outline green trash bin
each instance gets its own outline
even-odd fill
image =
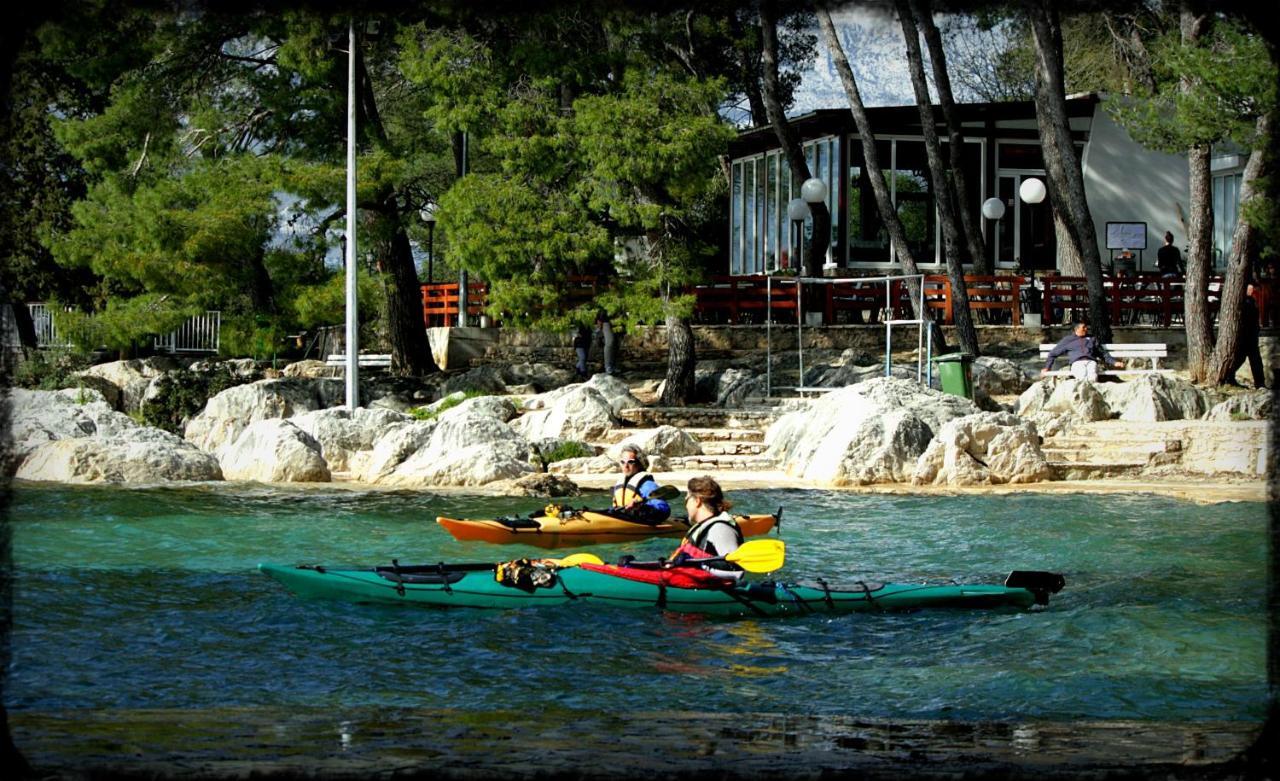
[[[973,356],[967,353],[953,353],[934,357],[933,361],[937,366],[941,391],[973,400],[973,392],[971,372],[971,367]]]

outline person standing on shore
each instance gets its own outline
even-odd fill
[[[604,372],[609,375],[616,375],[615,350],[615,337],[609,316],[604,310],[599,310],[596,317],[596,329],[602,343],[603,363]]]
[[[591,334],[587,326],[579,324],[575,326],[572,344],[575,350],[576,358],[575,371],[579,379],[586,379],[588,375],[587,363],[589,350],[591,342]]]
[[[1247,359],[1249,364],[1254,386],[1259,389],[1267,387],[1263,363],[1259,347],[1260,318],[1256,302],[1254,298],[1255,285],[1251,282],[1247,284],[1246,291],[1240,310],[1240,318],[1239,333],[1235,356],[1231,373],[1227,380],[1227,385],[1238,385],[1235,375]]]

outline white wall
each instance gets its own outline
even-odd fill
[[[1184,216],[1188,214],[1189,178],[1186,158],[1182,155],[1169,155],[1148,150],[1138,145],[1110,116],[1101,102],[1095,108],[1090,137],[1082,163],[1086,196],[1095,224],[1100,255],[1105,269],[1112,255],[1106,246],[1106,222],[1145,222],[1147,226],[1147,247],[1141,256],[1142,270],[1155,271],[1156,252],[1163,243],[1163,235],[1166,230],[1174,232],[1174,244],[1185,252],[1186,238],[1179,216],[1178,206]]]

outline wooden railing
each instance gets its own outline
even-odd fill
[[[695,321],[707,324],[738,324],[764,321],[765,308],[769,308],[774,322],[797,322],[796,284],[790,279],[774,279],[770,298],[766,279],[759,276],[714,276],[705,284],[694,286]],[[822,312],[824,324],[882,322],[887,308],[895,319],[911,318],[908,288],[901,279],[890,283],[887,302],[884,282],[803,284],[804,311]],[[1103,280],[1111,322],[1116,325],[1147,324],[1169,327],[1182,320],[1184,279],[1154,275],[1105,275]],[[1031,280],[1019,275],[965,275],[966,289],[977,323],[1023,324],[1022,297]],[[1084,278],[1049,275],[1039,279],[1042,321],[1046,324],[1065,323],[1088,314],[1088,293]],[[429,326],[456,325],[458,310],[457,282],[421,285],[425,325]],[[954,297],[948,275],[925,275],[924,284],[925,304],[942,324],[954,323]],[[574,276],[565,282],[563,301],[569,308],[592,302],[604,286],[598,277]],[[1255,297],[1263,326],[1280,323],[1275,302],[1280,299],[1280,281],[1265,280],[1255,283]],[[468,316],[480,316],[488,299],[488,286],[482,282],[470,282],[468,300]],[[1217,315],[1222,277],[1209,278],[1208,305],[1211,318]]]
[[[693,292],[695,296],[695,319],[700,322],[737,324],[758,319],[762,323],[764,310],[769,308],[775,322],[782,320],[796,323],[797,302],[795,285],[774,283],[770,297],[766,279],[758,276],[714,276],[707,284],[695,286]]]
[[[459,304],[459,283],[421,284],[421,295],[425,327],[453,326],[458,324]],[[488,286],[482,282],[468,282],[467,291],[467,311],[468,317],[481,315],[487,302]]]
[[[1111,323],[1117,325],[1129,325],[1143,323],[1167,328],[1182,320],[1184,304],[1185,280],[1180,277],[1145,275],[1104,275],[1103,282]],[[1043,323],[1066,323],[1078,318],[1087,318],[1089,299],[1085,277],[1045,276],[1043,280]],[[1207,302],[1210,318],[1216,317],[1219,306],[1222,277],[1216,276],[1208,279]]]

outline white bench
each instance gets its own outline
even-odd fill
[[[1136,375],[1156,373],[1171,374],[1172,370],[1159,368],[1160,360],[1168,356],[1167,345],[1162,343],[1112,343],[1105,345],[1107,352],[1117,360],[1139,359],[1150,360],[1152,369],[1109,369],[1103,370],[1101,366],[1098,374],[1117,375]],[[1056,344],[1039,344],[1039,354],[1042,362],[1047,361],[1049,353]],[[1049,375],[1070,375],[1069,367],[1048,372]]]
[[[379,367],[386,368],[391,366],[391,354],[357,354],[358,367]],[[327,356],[325,364],[329,367],[340,368],[345,369],[347,362],[347,358],[346,354],[332,354]]]

